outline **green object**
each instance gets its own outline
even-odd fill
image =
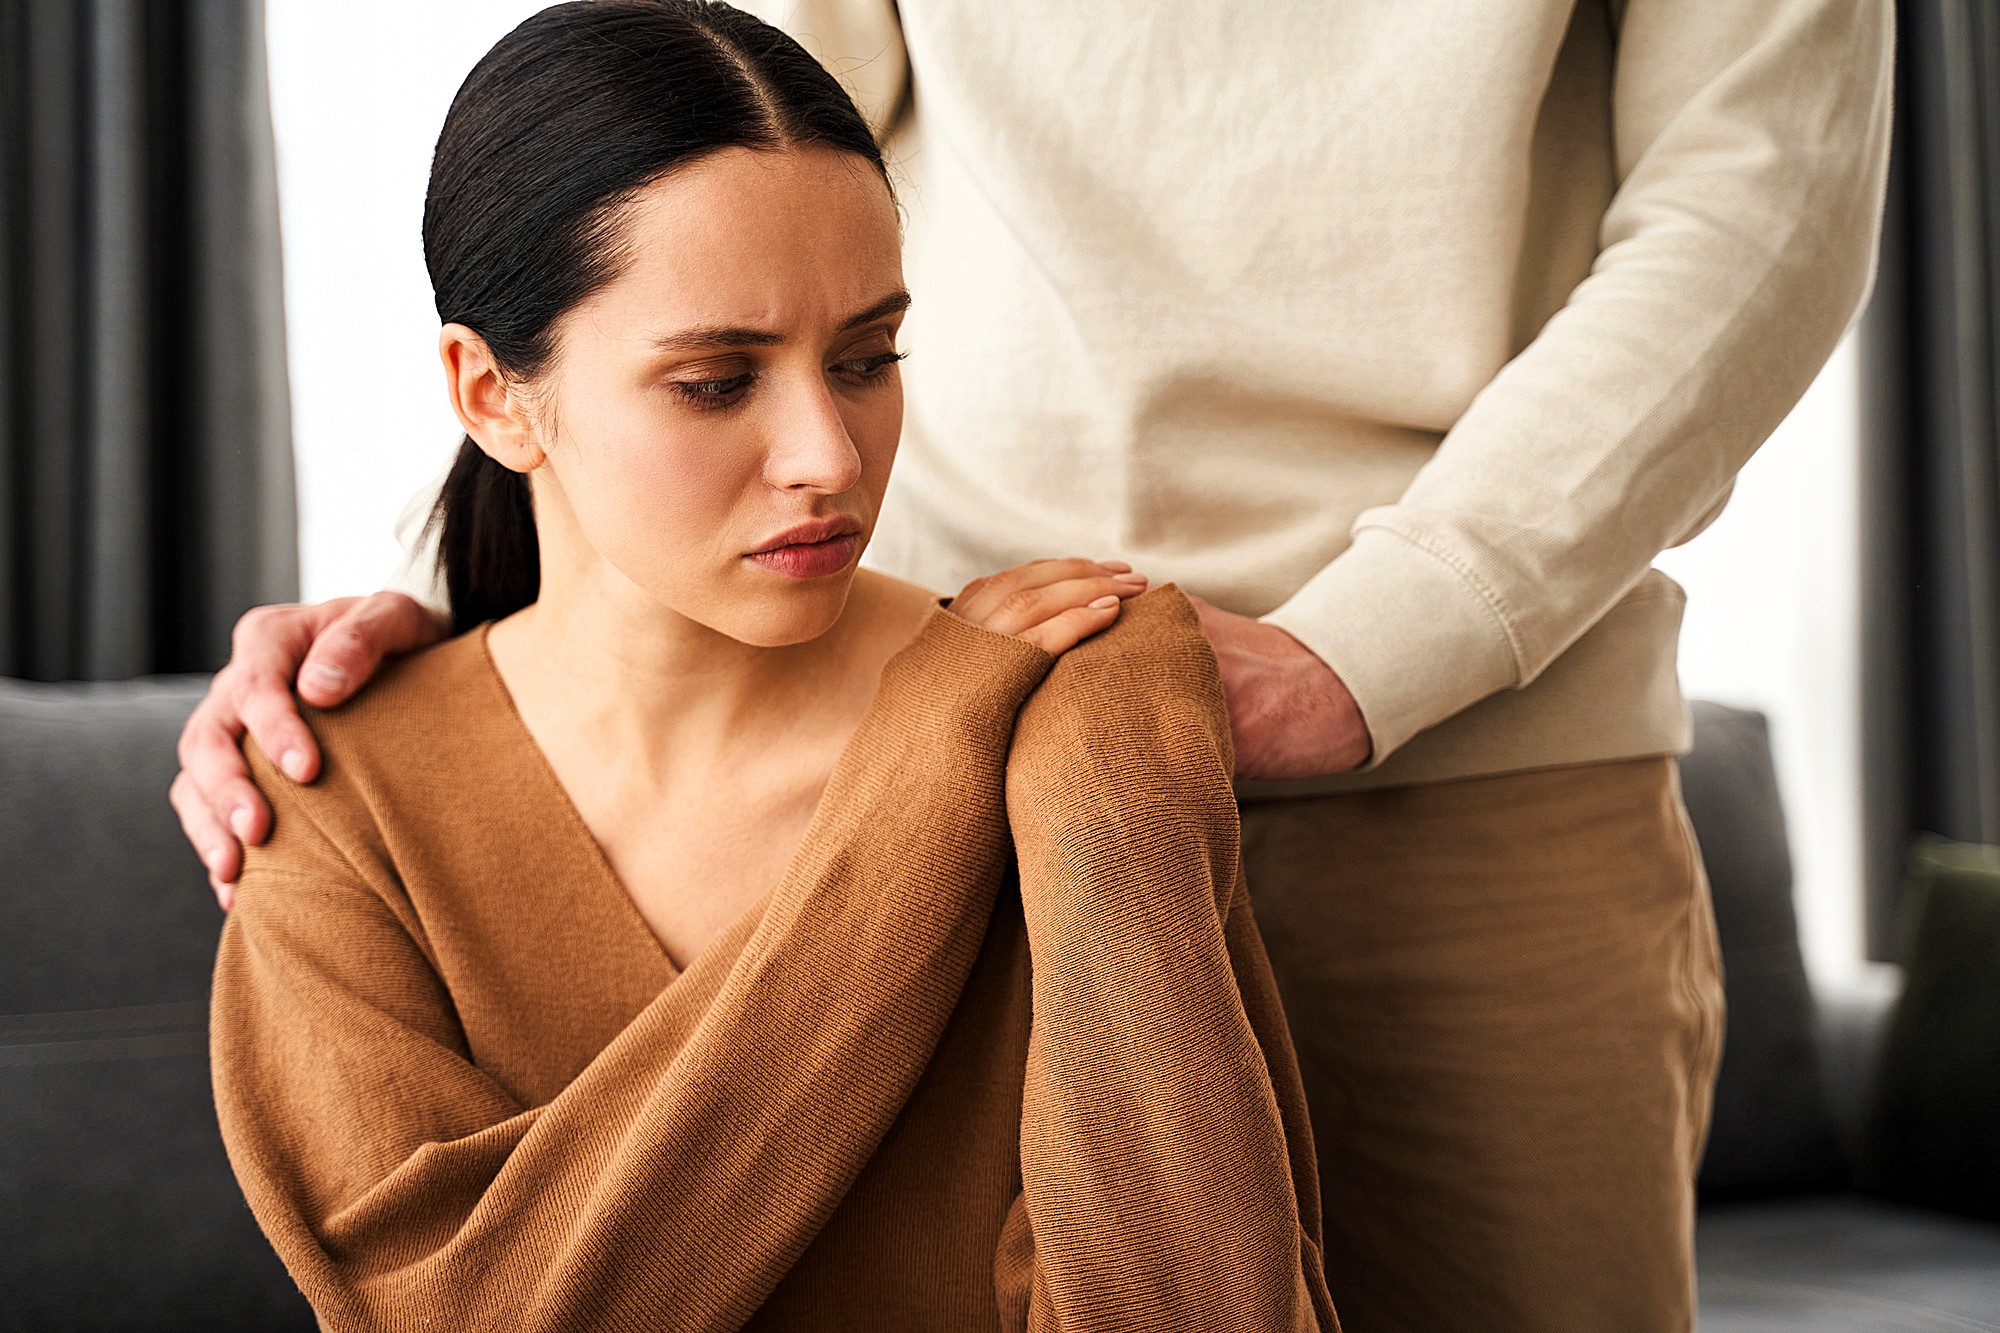
[[[1906,985],[1887,1030],[1862,1143],[1861,1178],[1866,1187],[1900,1200],[1991,1219],[2000,1219],[2000,847],[1963,843],[1926,832],[1910,848],[1901,950]]]

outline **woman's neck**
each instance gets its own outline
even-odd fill
[[[663,788],[719,765],[802,746],[837,745],[865,710],[884,662],[915,632],[936,599],[927,589],[868,570],[857,570],[842,616],[825,633],[801,643],[769,648],[746,644],[674,612],[636,613],[616,598],[587,590],[560,590],[492,625],[487,642],[497,667],[531,729],[600,756],[630,780],[649,780]]]

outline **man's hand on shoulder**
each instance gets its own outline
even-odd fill
[[[271,810],[250,776],[241,747],[246,730],[294,781],[309,782],[318,775],[319,754],[311,732],[299,714],[295,696],[316,707],[332,707],[352,696],[387,659],[436,643],[448,634],[449,620],[404,593],[384,591],[367,596],[338,598],[316,604],[279,604],[251,608],[234,625],[230,662],[214,676],[206,696],[189,717],[177,745],[181,766],[168,796],[192,845],[207,867],[212,888],[225,911],[233,904],[233,885],[241,873],[243,845],[263,842],[271,828]]]
[[[1220,608],[1190,593],[1219,664],[1236,755],[1235,777],[1246,779],[1292,778],[1345,772],[1366,763],[1372,754],[1372,738],[1352,695],[1327,664],[1284,629]]]

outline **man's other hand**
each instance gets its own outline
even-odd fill
[[[1348,771],[1368,761],[1374,751],[1367,726],[1352,695],[1327,664],[1284,629],[1220,608],[1190,593],[1219,664],[1236,755],[1235,777],[1246,779],[1295,778]]]
[[[445,638],[450,624],[444,617],[403,593],[383,591],[364,597],[338,598],[316,604],[278,604],[251,608],[234,625],[230,662],[214,676],[206,696],[189,717],[177,744],[181,769],[170,786],[169,799],[191,844],[207,867],[211,886],[224,910],[231,908],[244,845],[260,843],[270,834],[271,810],[249,775],[241,744],[246,730],[294,781],[309,782],[317,776],[320,758],[312,734],[298,712],[294,695],[317,707],[332,707],[350,697],[375,673],[384,658],[408,653]]]

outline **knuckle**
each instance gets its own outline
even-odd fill
[[[289,608],[280,604],[253,606],[240,615],[232,630],[232,651],[238,651],[268,636],[274,626],[274,622]]]
[[[178,816],[184,832],[191,840],[200,837],[214,825],[214,818],[205,800],[189,784],[178,784],[169,788],[168,798],[170,806]]]
[[[226,677],[219,675],[216,682],[215,703],[212,715],[217,718],[240,719],[245,699],[253,696],[257,688],[257,671],[247,666],[239,664],[226,669]]]
[[[1036,610],[1037,600],[1036,593],[1032,589],[1015,588],[1006,593],[999,604],[1002,611],[1011,615],[1024,616],[1032,614]]]
[[[372,638],[357,617],[351,614],[325,629],[315,646],[315,656],[323,660],[328,657],[349,657],[366,653],[371,645]]]
[[[204,751],[210,747],[217,730],[211,719],[196,712],[182,729],[176,744],[176,756],[183,769],[181,776],[190,776],[187,771],[195,767]]]
[[[261,703],[277,695],[289,692],[289,685],[268,668],[245,668],[238,672],[235,699],[239,717],[255,709]]]

